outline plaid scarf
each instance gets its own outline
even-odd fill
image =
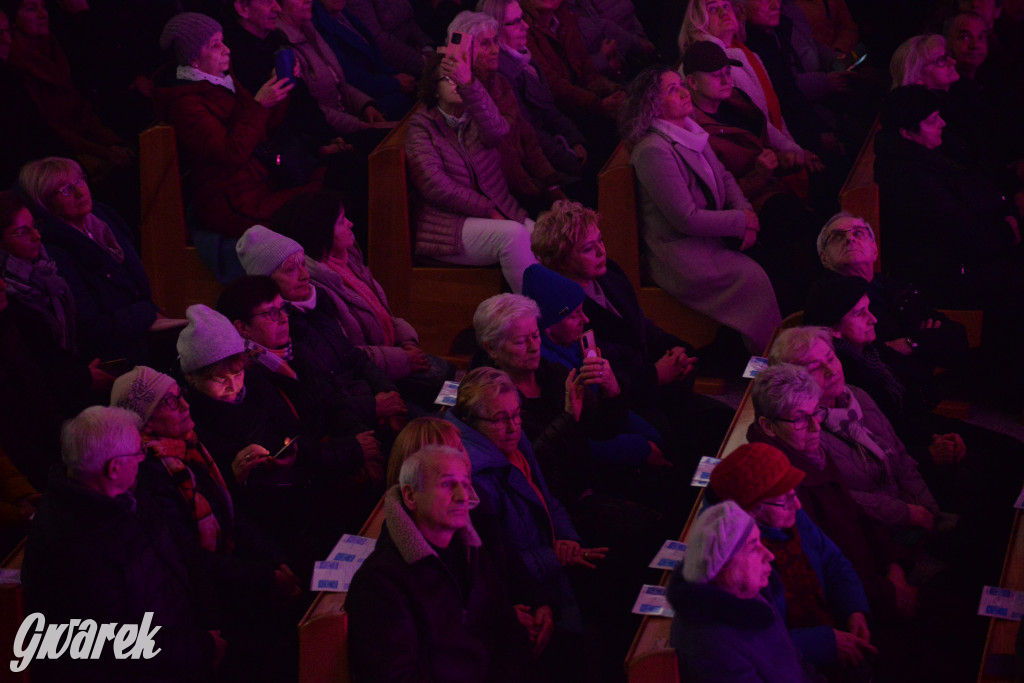
[[[794,527],[780,531],[782,536],[762,534],[762,541],[775,557],[773,565],[781,580],[785,591],[786,607],[786,625],[790,628],[803,628],[825,625],[834,626],[834,621],[828,609],[821,582],[802,546],[798,530]]]

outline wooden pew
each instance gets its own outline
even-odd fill
[[[987,636],[977,679],[979,683],[997,681],[1013,681],[1016,661],[1015,644],[1021,622],[990,618]],[[999,585],[1000,587],[1020,591],[1024,590],[1024,526],[1021,510],[1016,510]]]
[[[368,262],[372,272],[386,293],[391,307],[396,315],[404,318],[417,329],[422,347],[428,352],[441,356],[447,354],[454,338],[462,331],[472,326],[472,316],[481,300],[502,292],[503,278],[499,267],[420,266],[414,262],[410,207],[405,155],[405,142],[408,120],[418,108],[413,110],[380,144],[369,157],[369,215]]]
[[[624,145],[620,144],[599,174],[599,208],[601,215],[601,229],[608,256],[620,265],[632,283],[644,312],[661,327],[699,349],[713,342],[721,326],[717,321],[684,305],[673,296],[656,285],[644,283],[641,272],[637,193],[634,170],[629,161],[629,154]],[[698,378],[698,391],[705,393],[724,393],[724,381],[716,378]]]
[[[141,259],[151,285],[153,300],[162,305],[170,317],[183,318],[187,307],[195,302],[214,306],[222,288],[191,246],[185,220],[177,146],[173,126],[157,125],[142,132],[139,137],[140,151],[141,225]]]
[[[298,625],[299,633],[299,683],[346,683],[350,681],[347,637],[348,633],[347,615],[344,610],[347,592],[321,592],[316,597]],[[379,537],[384,520],[384,501],[382,497],[361,529],[358,535],[375,539]]]
[[[25,615],[23,590],[20,583],[6,583],[0,585],[0,643],[12,645]],[[0,683],[29,683],[31,665],[24,671],[20,673],[13,673],[5,660],[0,669]],[[20,570],[24,557],[25,542],[23,539],[3,561],[2,568],[6,570]]]

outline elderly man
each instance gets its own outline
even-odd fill
[[[346,606],[350,621],[351,673],[354,681],[444,680],[450,682],[531,680],[523,665],[530,658],[526,631],[517,625],[516,613],[471,523],[469,513],[477,499],[471,484],[471,464],[465,453],[446,446],[431,445],[413,454],[402,464],[398,483],[385,494],[386,532],[353,579]],[[538,651],[543,649],[553,630],[550,608],[540,608],[530,634]]]
[[[62,457],[68,473],[53,474],[28,538],[22,575],[28,612],[41,612],[49,625],[84,619],[100,624],[134,624],[148,627],[156,657],[114,660],[115,644],[107,642],[99,660],[71,660],[70,655],[33,665],[33,674],[47,680],[196,680],[219,666],[227,647],[218,630],[207,630],[197,597],[180,552],[164,527],[159,510],[133,495],[138,467],[143,458],[138,415],[124,409],[93,406],[64,425],[62,436]]]

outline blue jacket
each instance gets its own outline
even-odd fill
[[[544,496],[544,504],[538,498],[526,478],[488,438],[466,424],[449,412],[445,417],[458,428],[472,464],[473,485],[481,501],[473,513],[475,527],[483,533],[488,529],[494,529],[503,548],[496,555],[507,561],[510,582],[514,590],[534,592],[541,604],[549,604],[555,609],[561,629],[577,631],[581,628],[579,609],[567,577],[554,550],[554,540],[580,541],[568,514],[560,502],[551,495],[526,435],[520,437],[519,448],[530,468],[534,483]],[[552,525],[555,537],[551,536]]]
[[[127,226],[114,210],[94,201],[93,214],[109,226],[124,253],[124,260],[120,264],[105,250],[82,233],[39,205],[30,205],[34,216],[38,220],[43,242],[58,268],[58,272],[67,282],[75,298],[80,357],[88,359],[98,357],[107,360],[125,358],[132,365],[145,363],[148,359],[147,331],[157,317],[158,306],[153,302],[149,282],[139,257],[132,245],[132,239]]]
[[[844,631],[849,615],[858,612],[869,613],[869,605],[863,586],[853,566],[843,553],[821,530],[804,511],[800,510],[797,514],[795,526],[800,536],[802,548],[814,569],[823,588],[825,599],[832,611],[837,627]],[[834,631],[831,626],[824,625],[815,627],[789,629],[792,639],[805,659],[815,665],[833,663],[837,661],[837,650]],[[762,538],[781,541],[787,537],[782,529],[760,526]],[[774,596],[776,608],[784,618],[786,614],[785,593],[779,589]],[[781,582],[781,578],[773,571],[773,579]]]

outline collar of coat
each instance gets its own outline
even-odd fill
[[[677,614],[691,614],[694,618],[711,623],[718,623],[741,630],[757,631],[769,628],[775,619],[775,611],[762,595],[747,599],[740,598],[710,583],[692,583],[683,579],[678,569],[669,588],[669,600]]]
[[[401,485],[395,484],[384,495],[384,509],[388,532],[397,549],[406,563],[411,564],[430,556],[438,555],[423,536],[402,501]],[[467,522],[466,526],[456,531],[453,537],[453,542],[457,540],[466,548],[479,548],[482,544],[471,523]]]

